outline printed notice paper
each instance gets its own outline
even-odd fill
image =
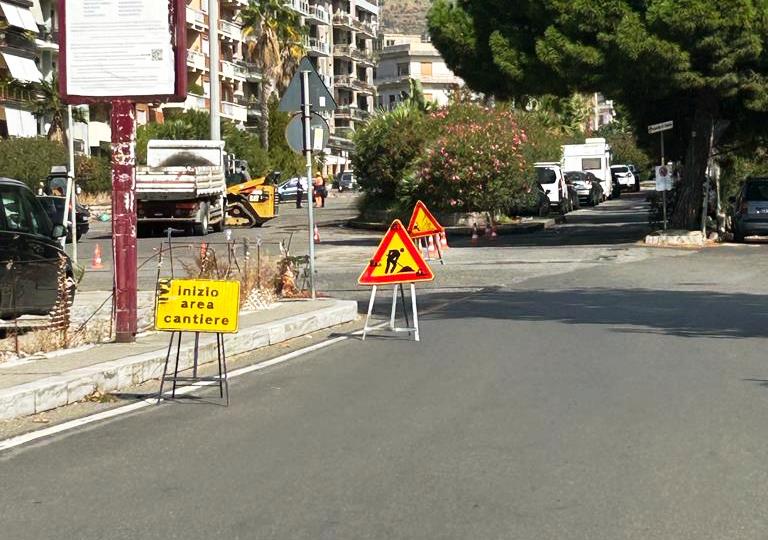
[[[94,97],[173,95],[175,87],[175,62],[173,54],[168,2],[163,0],[66,0],[66,44],[67,94]]]

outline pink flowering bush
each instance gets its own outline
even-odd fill
[[[530,144],[527,131],[520,123],[517,112],[503,108],[488,108],[473,104],[457,104],[439,110],[430,114],[429,122],[433,137],[418,165],[414,190],[414,195],[439,210],[461,212],[490,211],[494,213],[502,213],[521,204],[526,199],[533,196],[535,175],[531,174],[532,164],[526,158]]]

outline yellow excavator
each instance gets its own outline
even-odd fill
[[[237,163],[233,171],[227,175],[227,209],[226,226],[232,228],[243,228],[260,227],[268,221],[276,217],[278,212],[276,189],[280,176],[280,171],[275,171],[266,176],[248,180],[241,171],[246,170],[241,163]]]

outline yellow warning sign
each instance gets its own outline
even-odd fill
[[[444,229],[422,201],[418,201],[414,209],[409,223],[408,230],[409,235],[413,238],[419,238],[431,236],[435,234],[444,232]]]
[[[374,255],[360,277],[358,283],[364,285],[372,285],[406,283],[421,281],[431,281],[435,276],[410,238],[399,220],[395,220],[379,245]]]
[[[156,297],[155,316],[155,329],[162,331],[183,331],[213,333],[235,333],[238,329],[239,315],[240,283],[236,281],[197,279],[163,279],[158,282]]]

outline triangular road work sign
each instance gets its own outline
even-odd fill
[[[444,229],[422,201],[418,201],[413,211],[408,228],[408,234],[413,238],[427,237],[436,234],[444,232]]]
[[[302,107],[302,95],[301,86],[302,72],[309,72],[309,94],[311,109],[315,112],[333,112],[336,108],[336,104],[330,92],[307,57],[304,57],[301,62],[289,85],[285,91],[281,99],[278,110],[284,112],[294,112],[301,111]]]
[[[410,283],[418,281],[432,281],[435,276],[420,252],[416,247],[399,220],[395,220],[390,227],[379,245],[374,255],[359,278],[358,283],[362,285],[372,285]]]

